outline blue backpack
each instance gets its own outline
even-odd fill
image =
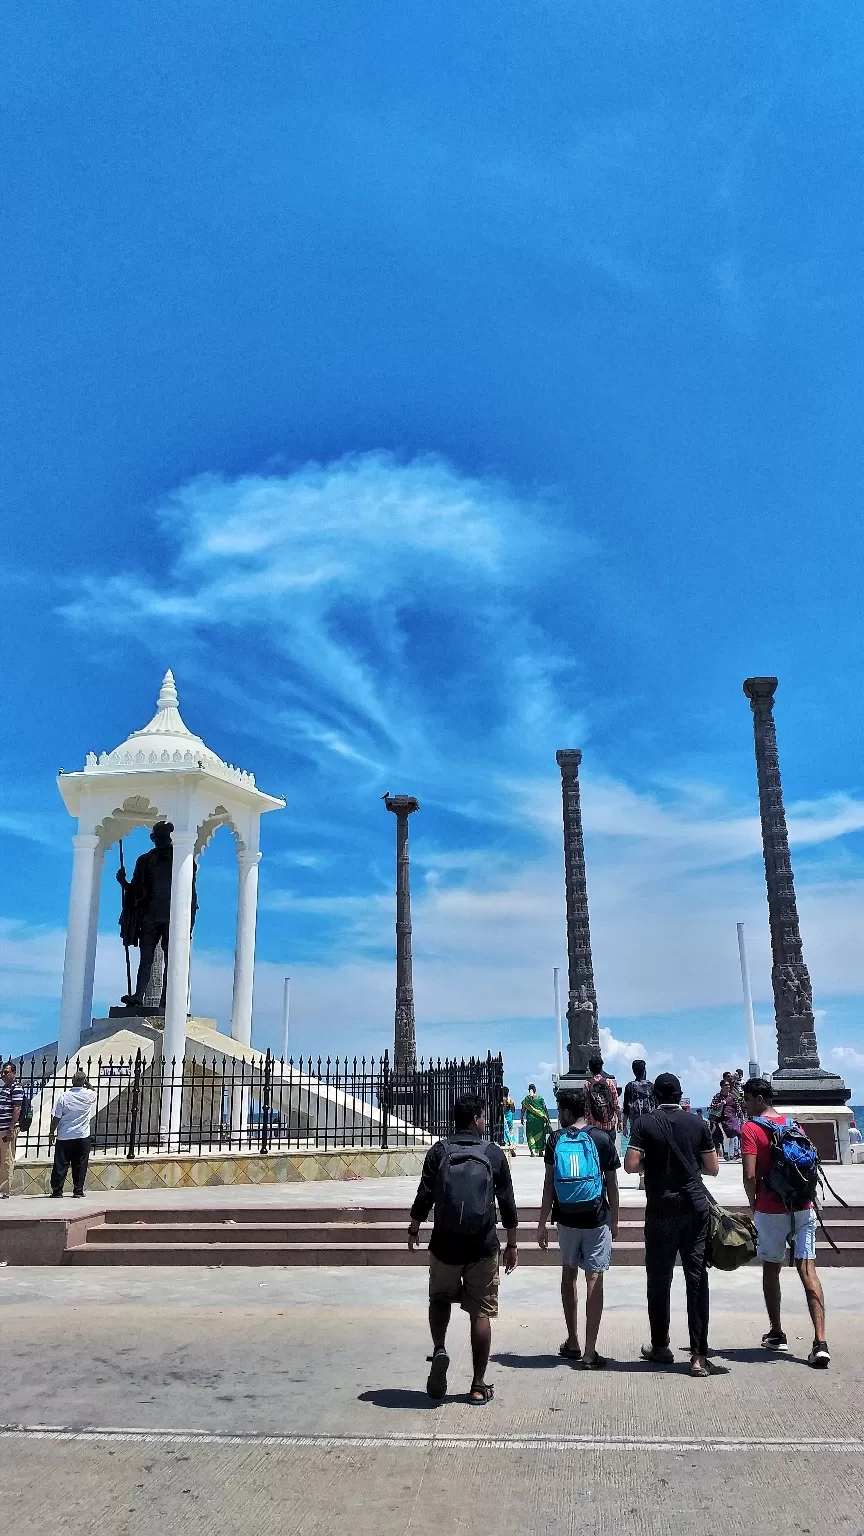
[[[553,1174],[556,1202],[560,1208],[573,1211],[581,1207],[598,1209],[603,1201],[604,1185],[600,1165],[597,1144],[587,1129],[568,1128],[560,1132],[556,1138],[553,1155]]]
[[[772,1121],[763,1117],[754,1117],[754,1122],[768,1132],[771,1146],[771,1161],[769,1171],[764,1181],[765,1187],[779,1199],[788,1210],[802,1209],[817,1199],[820,1173],[818,1155],[812,1143],[798,1124],[789,1118],[782,1122]]]

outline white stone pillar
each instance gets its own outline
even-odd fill
[[[79,834],[73,836],[73,863],[58,1036],[58,1057],[61,1062],[67,1058],[74,1058],[79,1046],[82,1016],[85,994],[92,897],[99,839],[96,834]]]
[[[170,1078],[173,1060],[175,1077],[172,1094],[169,1080],[163,1090],[160,1121],[162,1136],[169,1139],[169,1151],[177,1151],[181,1118],[182,1096],[181,1088],[182,1068],[185,1055],[191,945],[191,911],[196,833],[174,831],[172,835],[173,851],[167,984],[163,1049],[163,1059],[166,1078]]]
[[[102,877],[104,865],[104,849],[98,848],[94,858],[94,863],[87,939],[84,984],[80,1025],[81,1034],[90,1027],[91,1023],[100,902]]]
[[[249,1045],[251,1041],[254,966],[258,885],[258,870],[261,854],[250,850],[238,850],[238,900],[231,1026],[232,1039],[244,1045]]]

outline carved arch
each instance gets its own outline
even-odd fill
[[[167,820],[167,816],[144,795],[139,794],[128,797],[98,824],[93,828],[100,841],[100,846],[105,852],[118,841],[140,826],[152,827],[156,822]]]

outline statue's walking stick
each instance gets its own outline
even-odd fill
[[[127,981],[127,996],[132,994],[131,969],[129,947],[126,936],[127,930],[125,920],[125,910],[120,917],[123,928],[123,943],[124,947]],[[119,841],[120,872],[124,879],[123,892],[123,908],[125,909],[127,898],[126,873],[124,863],[122,838]]]

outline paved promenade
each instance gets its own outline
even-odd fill
[[[724,1536],[782,1530],[859,1536],[864,1528],[864,1273],[839,1270],[824,1273],[834,1365],[826,1374],[811,1372],[802,1361],[810,1340],[804,1301],[795,1274],[784,1276],[791,1358],[770,1358],[758,1346],[764,1327],[758,1270],[712,1278],[712,1347],[724,1374],[703,1383],[689,1380],[681,1279],[675,1278],[672,1342],[682,1364],[670,1373],[655,1372],[637,1359],[645,1334],[644,1273],[624,1269],[610,1275],[600,1348],[613,1359],[606,1373],[584,1373],[556,1360],[562,1330],[555,1270],[526,1270],[503,1281],[490,1370],[497,1398],[479,1410],[463,1400],[470,1376],[466,1319],[457,1313],[451,1328],[451,1396],[440,1406],[426,1399],[425,1273],[418,1270],[9,1269],[0,1270],[0,1339],[8,1363],[2,1420],[15,1427],[0,1435],[0,1470],[8,1528],[41,1536],[238,1532],[240,1536],[272,1527],[291,1536],[322,1536],[348,1524],[356,1534],[438,1536],[483,1529],[702,1536],[722,1518]],[[527,1161],[516,1169],[522,1201],[536,1200],[539,1169]],[[321,1185],[297,1193],[321,1198]],[[387,1191],[401,1205],[406,1191]]]

